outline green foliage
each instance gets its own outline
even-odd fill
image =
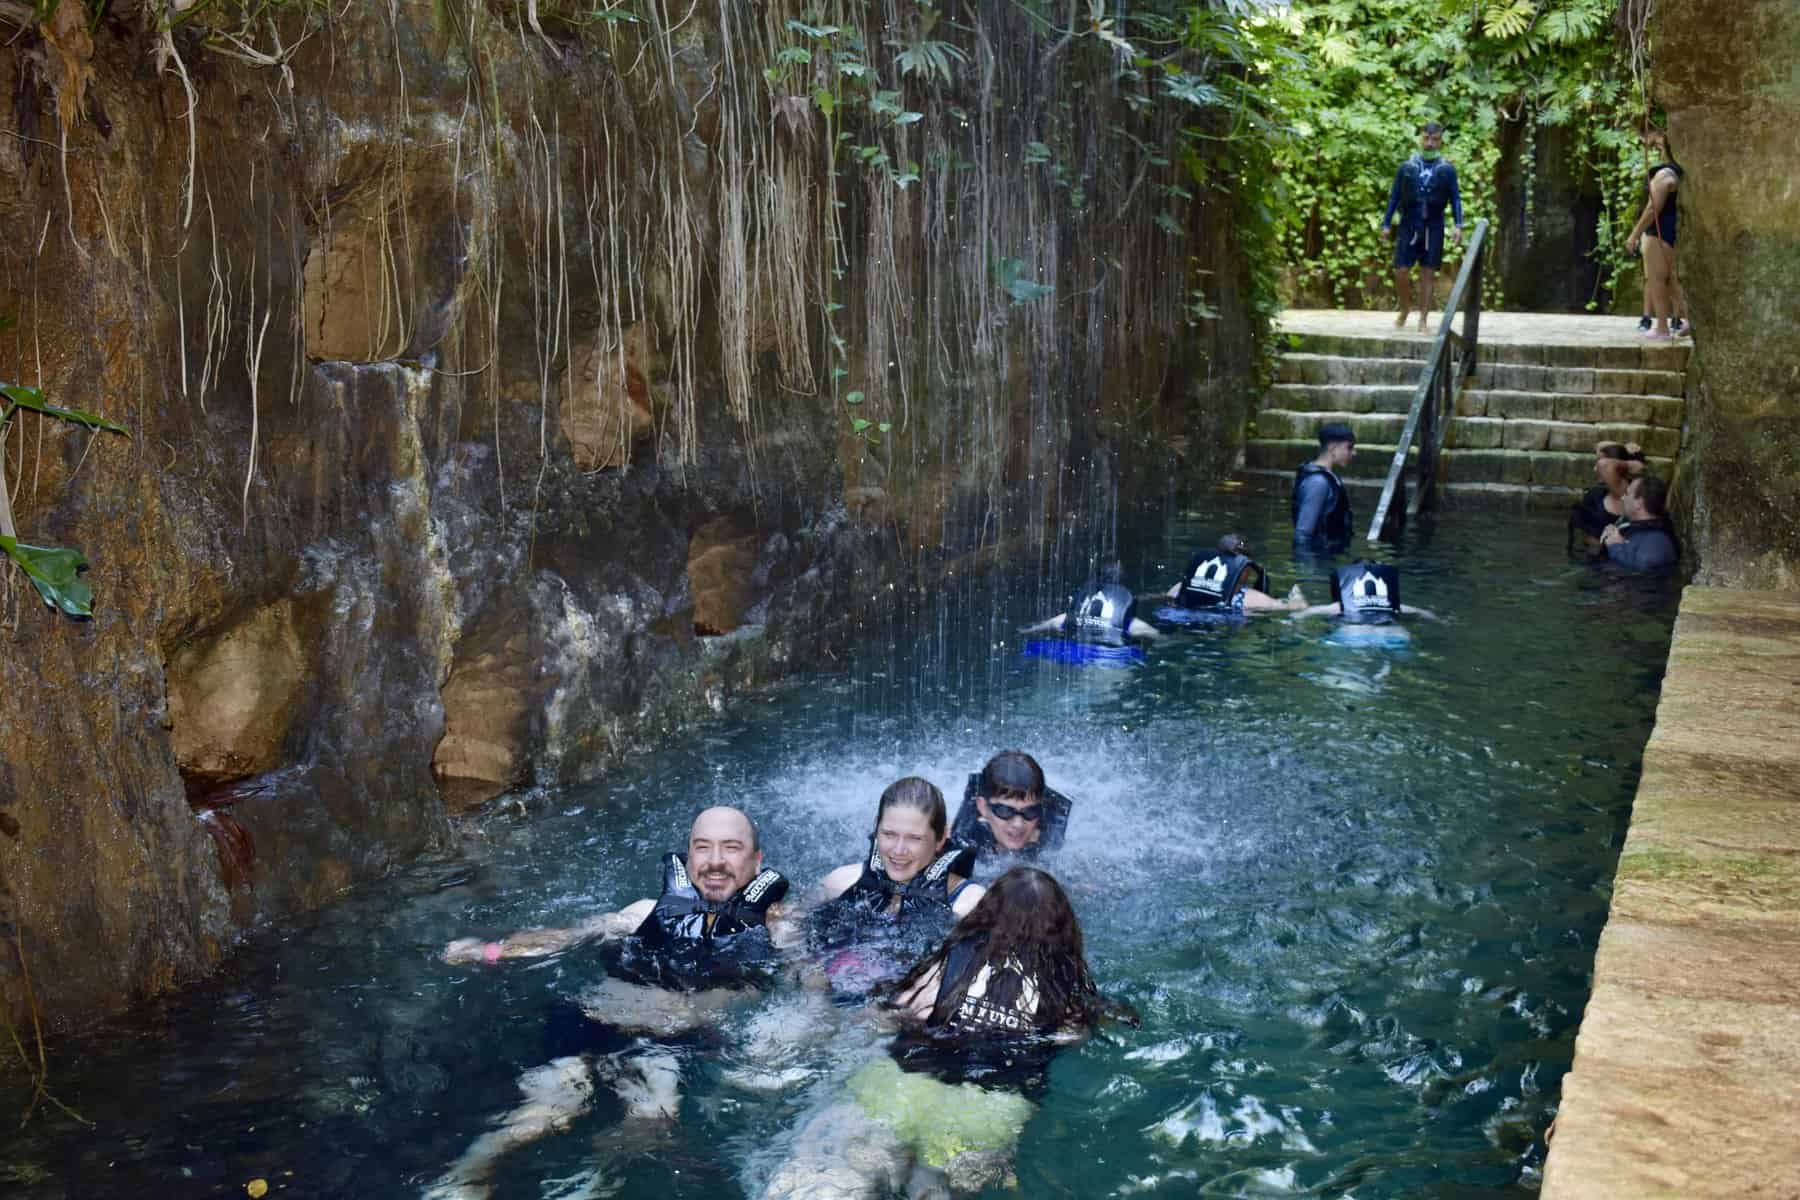
[[[47,605],[72,617],[87,618],[92,616],[92,589],[77,575],[89,566],[85,557],[75,549],[37,547],[18,542],[16,538],[0,535],[0,549],[22,568]]]
[[[1496,216],[1496,180],[1507,123],[1518,122],[1527,197],[1535,168],[1534,140],[1540,128],[1565,127],[1573,134],[1582,166],[1605,199],[1598,253],[1603,288],[1625,267],[1622,237],[1641,204],[1642,152],[1635,132],[1637,89],[1610,27],[1616,0],[1296,0],[1288,6],[1253,15],[1240,22],[1258,54],[1251,80],[1265,90],[1284,127],[1275,153],[1277,218],[1282,255],[1308,285],[1322,286],[1343,304],[1390,260],[1379,226],[1395,166],[1415,148],[1418,126],[1435,119],[1446,126],[1445,154],[1457,165],[1467,223]],[[1496,298],[1502,281],[1492,270],[1487,279]]]
[[[47,605],[74,618],[91,618],[93,594],[90,587],[78,576],[89,564],[79,551],[69,548],[35,546],[19,542],[13,531],[11,509],[6,496],[4,463],[0,460],[0,551],[22,569]],[[16,413],[23,408],[46,417],[84,425],[91,430],[126,434],[126,429],[94,413],[47,404],[40,389],[15,384],[0,384],[0,394],[7,402],[0,414],[0,446],[4,445],[4,435]]]

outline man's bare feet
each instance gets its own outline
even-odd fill
[[[1410,312],[1410,310],[1402,308],[1399,312],[1395,322],[1396,328],[1405,328]]]

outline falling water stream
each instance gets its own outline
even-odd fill
[[[0,1160],[0,1185],[13,1197],[240,1195],[254,1178],[289,1196],[413,1196],[515,1100],[514,1077],[553,1053],[558,1006],[593,968],[582,954],[477,968],[443,966],[435,953],[448,938],[559,924],[652,894],[660,851],[681,847],[690,816],[705,804],[738,803],[759,815],[769,863],[806,885],[861,852],[879,791],[900,774],[923,773],[957,803],[967,775],[999,748],[1027,748],[1076,803],[1067,846],[1049,865],[1070,887],[1101,984],[1144,1016],[1062,1053],[1018,1150],[1021,1195],[1479,1197],[1533,1191],[1581,1010],[1666,654],[1674,597],[1565,563],[1560,520],[1452,513],[1396,548],[1407,602],[1437,611],[1401,649],[1338,644],[1327,624],[1262,617],[1249,624],[1170,632],[1134,667],[1084,667],[1025,658],[1016,629],[1041,613],[1045,582],[992,567],[953,575],[927,595],[871,595],[853,653],[752,698],[605,781],[483,820],[452,855],[402,868],[310,921],[260,935],[211,982],[53,1048],[53,1088],[94,1126],[43,1111]],[[683,1108],[673,1125],[641,1129],[603,1087],[590,1114],[504,1162],[496,1196],[753,1196],[799,1121],[833,1094],[847,1059],[870,1051],[850,1012],[798,1049],[775,1077],[748,1070],[739,1047],[758,1015],[751,1001],[714,1033],[681,1039]],[[1231,527],[1249,536],[1279,593],[1297,579],[1323,600],[1323,567],[1291,559],[1282,502],[1219,496],[1201,513],[1153,513],[1119,524],[1127,581],[1143,595],[1169,586],[1193,549]]]

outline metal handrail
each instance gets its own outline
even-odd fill
[[[1436,485],[1441,451],[1462,381],[1474,373],[1477,363],[1482,271],[1488,220],[1477,220],[1440,321],[1438,333],[1424,367],[1366,538],[1371,543],[1380,541],[1388,523],[1396,494],[1404,495],[1403,482],[1408,453],[1416,436],[1420,442],[1419,472],[1411,504],[1404,504],[1406,516],[1416,516]],[[1459,335],[1451,327],[1458,307],[1464,308],[1463,329]],[[1454,359],[1446,352],[1453,340],[1458,351]]]

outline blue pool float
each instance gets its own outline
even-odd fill
[[[1142,649],[1134,645],[1116,646],[1065,639],[1035,639],[1026,642],[1022,649],[1023,657],[1079,665],[1128,666],[1144,661],[1145,655]]]

